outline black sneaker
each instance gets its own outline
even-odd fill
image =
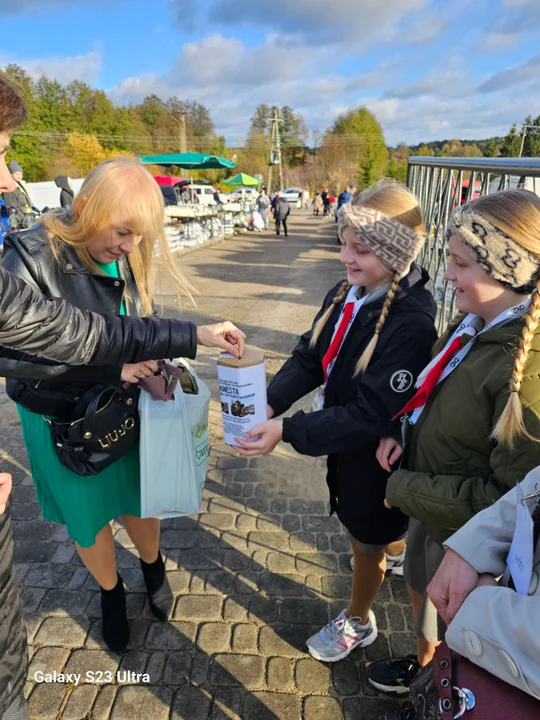
[[[367,667],[367,676],[370,683],[377,689],[383,692],[389,693],[404,694],[409,692],[410,683],[421,668],[415,655],[409,655],[403,658],[393,658],[370,663]]]
[[[407,706],[403,706],[393,711],[387,713],[378,720],[417,720],[417,716],[412,706],[408,705]]]

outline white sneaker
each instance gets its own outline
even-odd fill
[[[406,549],[403,553],[398,556],[390,556],[386,553],[386,572],[398,576],[403,576],[404,572],[404,562]],[[354,554],[350,560],[350,565],[352,571],[354,568]]]
[[[347,618],[343,610],[339,616],[320,631],[308,639],[306,643],[310,653],[315,659],[325,662],[336,662],[346,657],[357,647],[365,647],[371,644],[376,640],[378,632],[374,614],[370,610],[368,623],[364,626],[359,622],[360,618]]]

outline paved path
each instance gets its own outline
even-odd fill
[[[176,601],[173,621],[165,625],[154,620],[147,607],[138,559],[121,524],[115,524],[118,564],[129,591],[128,602],[133,638],[123,658],[107,652],[99,636],[99,590],[82,565],[63,527],[41,520],[15,409],[2,391],[0,398],[0,469],[14,473],[13,508],[16,555],[31,648],[28,688],[31,720],[39,718],[139,720],[227,718],[297,720],[374,720],[391,705],[368,686],[364,670],[366,660],[412,650],[408,604],[402,579],[390,578],[384,584],[375,611],[381,633],[374,645],[333,666],[317,662],[305,654],[305,639],[344,607],[351,581],[347,541],[335,517],[328,518],[323,461],[299,456],[287,446],[280,446],[272,456],[248,460],[238,457],[222,443],[218,403],[213,399],[211,410],[211,459],[201,515],[164,522],[161,543]],[[277,371],[301,331],[308,327],[326,290],[341,277],[333,223],[298,213],[292,217],[290,238],[276,238],[270,233],[242,235],[195,251],[180,258],[187,277],[201,290],[197,311],[184,314],[201,322],[228,317],[246,330],[250,343],[267,350],[269,374]],[[84,682],[34,683],[37,673],[95,673]],[[215,391],[215,354],[202,351],[196,366]],[[163,301],[171,315],[176,302],[164,277],[158,278]],[[128,682],[127,671],[148,675],[147,682]]]

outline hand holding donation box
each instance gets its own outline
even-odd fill
[[[266,369],[264,352],[247,346],[241,359],[225,353],[221,354],[218,360],[218,374],[225,443],[234,446],[236,437],[244,438],[247,432],[268,419],[267,414]]]

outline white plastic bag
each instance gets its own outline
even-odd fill
[[[208,462],[208,422],[210,391],[193,370],[183,359],[178,364],[183,364],[196,379],[200,392],[196,395],[184,394],[179,382],[172,401],[154,400],[150,394],[144,391],[140,393],[139,408],[141,423],[140,451],[141,517],[153,517],[161,519],[199,513],[206,477]]]

